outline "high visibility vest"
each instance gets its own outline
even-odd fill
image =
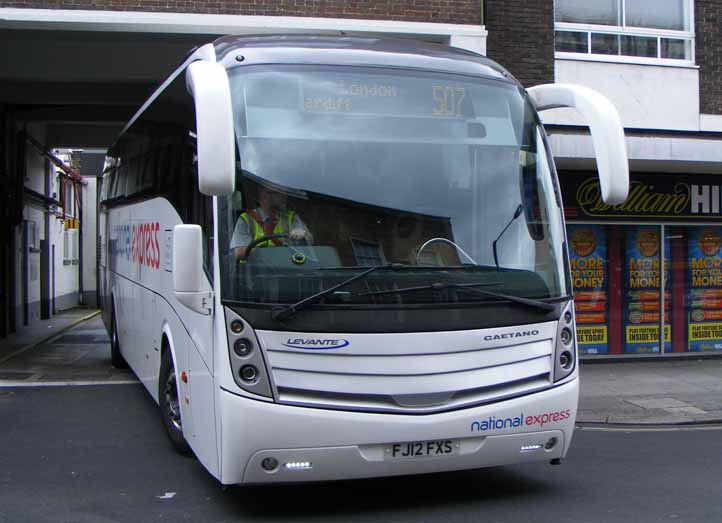
[[[251,229],[252,235],[252,242],[264,236],[270,235],[264,229],[262,222],[255,210],[242,213],[240,217],[248,224]],[[283,220],[279,219],[270,234],[288,234],[291,229],[291,225],[295,215],[294,211],[290,210],[286,213],[287,224],[285,228],[283,226]],[[255,248],[273,246],[280,246],[283,242],[284,238],[279,238],[265,241],[257,245]]]

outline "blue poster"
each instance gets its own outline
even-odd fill
[[[626,227],[624,268],[623,323],[624,353],[659,353],[660,292],[660,258],[659,254],[660,232],[658,227],[650,226]],[[664,328],[665,352],[671,351],[671,327],[669,319],[669,299],[665,299],[665,324]],[[665,288],[669,287],[669,268],[670,250],[668,240],[665,244]],[[669,298],[669,293],[665,292],[665,298]]]
[[[722,259],[719,254],[722,244],[722,227],[696,227],[690,229],[687,248],[688,263],[687,268],[687,292],[685,298],[685,306],[687,315],[688,343],[688,351],[711,351],[722,350]]]
[[[580,354],[608,354],[608,284],[607,261],[607,238],[605,229],[598,225],[569,225],[567,229],[570,246],[570,264],[575,302],[575,313],[577,328],[577,343]]]

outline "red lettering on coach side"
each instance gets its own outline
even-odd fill
[[[146,266],[157,270],[160,266],[160,259],[161,253],[159,243],[158,234],[160,230],[160,225],[158,221],[153,223],[133,224],[131,228],[131,261],[141,266]]]

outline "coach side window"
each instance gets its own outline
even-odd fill
[[[174,208],[182,222],[200,224],[204,234],[204,259],[209,279],[213,273],[213,237],[212,198],[200,193],[198,184],[195,106],[185,84],[185,75],[180,73],[137,118],[114,146],[111,154],[119,158],[115,173],[109,173],[108,199],[123,197],[123,203],[155,197],[165,198]]]

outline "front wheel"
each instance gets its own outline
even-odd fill
[[[190,448],[183,434],[179,396],[176,375],[170,353],[167,349],[162,356],[159,381],[159,402],[161,418],[167,434],[176,451],[181,454],[190,454]]]

